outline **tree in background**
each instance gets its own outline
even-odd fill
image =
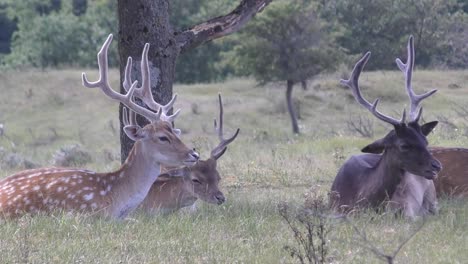
[[[175,80],[179,83],[194,83],[218,81],[224,80],[228,74],[232,73],[228,67],[221,63],[222,59],[221,54],[233,48],[233,42],[230,37],[227,37],[208,42],[196,49],[190,50],[180,55],[176,65],[176,75]],[[227,10],[232,10],[238,2],[230,0],[172,0],[170,8],[170,21],[174,28],[184,29],[199,23],[223,13]]]
[[[103,38],[110,32],[115,32],[117,28],[116,5],[113,0],[104,0],[92,1],[88,4],[82,1],[34,0],[21,1],[7,0],[0,0],[5,2],[8,17],[16,22],[18,30],[14,32],[11,44],[12,48],[11,53],[4,57],[4,63],[11,67],[22,66],[47,67],[71,66],[90,66],[95,64],[96,52]],[[115,46],[111,51],[111,58],[117,58],[117,50]],[[110,61],[115,65],[115,61]]]
[[[346,49],[352,54],[359,54],[363,51],[371,50],[373,58],[366,67],[370,69],[395,69],[394,58],[396,54],[401,54],[401,47],[405,46],[406,39],[410,35],[415,35],[415,48],[418,52],[416,60],[423,66],[428,66],[440,63],[434,60],[438,58],[444,58],[444,63],[449,63],[461,54],[450,53],[450,48],[445,41],[454,23],[459,23],[461,17],[466,15],[461,0],[423,0],[417,1],[409,0],[332,0],[330,1],[321,1],[322,5],[321,12],[322,17],[328,21],[335,21],[343,30],[343,34],[337,40],[339,45]],[[432,56],[436,54],[443,54],[446,57]],[[455,40],[451,38],[456,42],[463,42],[462,38]],[[465,21],[464,27],[468,27]]]
[[[223,37],[237,31],[249,21],[256,13],[262,11],[272,0],[242,0],[235,9],[226,15],[213,18],[199,24],[189,26],[185,29],[174,29],[170,22],[170,0],[117,0],[118,5],[119,35],[118,40],[119,46],[121,83],[123,82],[125,63],[128,57],[134,58],[132,73],[136,81],[141,74],[139,63],[141,56],[141,51],[145,43],[151,44],[148,54],[150,76],[152,80],[151,89],[155,100],[163,104],[168,103],[172,97],[172,87],[175,75],[175,66],[179,55],[184,53],[212,40]],[[120,109],[121,127],[121,159],[124,161],[133,145],[133,141],[129,139],[123,131],[122,110],[122,105]],[[148,120],[137,120],[141,125],[145,125]],[[125,93],[125,90],[121,84],[121,93]]]
[[[234,55],[231,59],[239,72],[248,75],[252,74],[260,84],[281,81],[286,82],[286,97],[287,107],[291,118],[293,132],[299,134],[299,127],[292,99],[293,86],[297,83],[304,83],[308,79],[327,70],[333,70],[340,62],[339,49],[333,45],[333,41],[325,29],[325,24],[316,16],[316,7],[309,1],[299,0],[273,2],[269,8],[250,23],[239,37],[239,43],[236,47]]]

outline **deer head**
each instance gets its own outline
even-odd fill
[[[125,95],[115,92],[110,86],[108,82],[108,65],[107,54],[108,48],[112,40],[112,33],[106,40],[98,54],[99,80],[94,82],[89,82],[86,77],[85,73],[82,74],[83,86],[90,88],[100,88],[107,96],[124,104],[128,109],[146,118],[150,123],[142,128],[134,121],[124,123],[124,133],[131,139],[135,141],[140,141],[142,150],[151,160],[156,160],[162,164],[170,166],[193,165],[198,161],[199,157],[198,153],[190,149],[179,139],[178,134],[181,132],[172,128],[172,123],[181,110],[177,110],[173,115],[168,115],[169,110],[171,109],[177,97],[176,94],[168,104],[162,105],[154,101],[151,91],[148,62],[148,57],[149,43],[146,43],[143,50],[141,63],[142,81],[142,85],[137,87],[138,81],[132,82],[131,77],[132,59],[129,57],[126,64],[123,87],[128,91]],[[152,111],[140,106],[134,102],[134,97],[140,98]],[[125,112],[123,120],[127,114]]]
[[[229,144],[234,141],[240,130],[238,128],[232,137],[225,139],[223,135],[223,107],[221,95],[218,95],[220,112],[219,115],[219,127],[215,118],[214,122],[215,132],[216,130],[220,142],[211,152],[210,157],[206,160],[202,160],[192,167],[186,167],[178,169],[173,169],[159,176],[161,180],[168,177],[183,177],[184,181],[184,187],[185,191],[191,194],[191,195],[208,203],[221,204],[225,202],[225,198],[223,193],[219,189],[220,176],[217,170],[217,161],[226,151]]]
[[[383,114],[377,110],[379,99],[376,99],[372,104],[362,97],[358,82],[359,77],[365,65],[371,56],[369,51],[357,62],[349,79],[347,80],[340,80],[342,84],[348,86],[351,90],[357,102],[370,111],[374,116],[383,121],[392,125],[394,129],[388,133],[385,137],[370,144],[362,149],[363,152],[372,153],[381,153],[385,152],[393,164],[399,164],[400,169],[410,172],[410,173],[424,177],[428,179],[434,179],[441,168],[441,163],[431,155],[428,149],[428,142],[426,137],[434,128],[439,122],[435,121],[420,125],[418,123],[422,114],[422,107],[419,107],[421,101],[435,93],[438,90],[432,90],[420,95],[414,93],[411,82],[414,63],[414,50],[413,37],[410,36],[407,47],[408,55],[406,65],[399,59],[396,60],[398,67],[404,74],[405,78],[406,90],[410,100],[410,120],[406,123],[406,113],[404,109],[402,119],[398,120]]]

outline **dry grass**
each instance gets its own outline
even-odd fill
[[[293,261],[282,248],[293,243],[293,237],[277,212],[277,205],[283,201],[295,207],[304,203],[304,193],[311,189],[317,194],[326,194],[339,167],[350,155],[359,153],[360,149],[372,140],[358,137],[347,128],[346,120],[355,115],[371,116],[358,107],[346,90],[337,85],[338,75],[329,75],[312,82],[308,91],[297,88],[294,95],[301,103],[301,117],[300,124],[303,134],[299,136],[292,135],[288,116],[284,111],[284,90],[279,84],[257,88],[253,80],[237,79],[218,84],[176,85],[175,90],[180,96],[177,106],[184,110],[176,125],[182,129],[184,140],[199,148],[204,159],[209,155],[209,150],[217,141],[212,126],[212,120],[217,114],[216,94],[221,91],[225,102],[226,132],[232,132],[239,126],[242,133],[219,163],[223,187],[229,202],[221,206],[202,205],[199,211],[192,215],[177,214],[152,218],[138,213],[127,221],[117,222],[88,218],[84,216],[27,217],[16,222],[5,222],[0,225],[0,257],[3,263],[27,262],[38,263],[164,263],[231,263],[235,262],[258,263],[287,263]],[[62,146],[79,144],[88,150],[94,160],[85,168],[106,171],[117,168],[119,161],[111,159],[119,154],[117,105],[97,91],[81,87],[80,70],[0,72],[0,120],[9,139],[0,136],[0,145],[8,152],[15,152],[43,166],[51,165],[53,154]],[[402,250],[396,260],[400,263],[464,263],[468,257],[468,216],[466,201],[443,200],[440,215],[430,218],[423,229]],[[441,125],[429,139],[432,145],[455,146],[468,146],[467,120],[454,110],[455,104],[463,105],[468,99],[468,71],[416,71],[414,85],[417,91],[439,88],[438,94],[425,102],[425,121],[442,116],[457,126]],[[370,99],[381,97],[383,112],[398,115],[407,103],[401,72],[371,72],[361,76],[365,96]],[[370,213],[353,219],[355,224],[366,229],[370,239],[385,249],[394,250],[398,240],[417,225],[385,215],[379,216]],[[337,224],[331,234],[330,248],[334,263],[359,263],[378,262],[372,255],[353,243],[356,238],[352,228],[344,224]],[[389,128],[376,120],[374,124],[376,137],[382,136]],[[0,177],[6,176],[18,170],[1,168]],[[117,72],[112,70],[113,86],[117,87]],[[193,103],[198,104],[193,112]]]

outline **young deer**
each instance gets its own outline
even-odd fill
[[[206,160],[200,160],[197,164],[192,167],[185,167],[178,169],[172,169],[160,175],[151,188],[146,198],[141,204],[141,208],[148,213],[168,213],[176,211],[184,207],[193,206],[198,199],[206,202],[220,205],[225,202],[225,198],[223,194],[219,189],[220,176],[217,170],[217,161],[225,152],[229,144],[234,141],[241,129],[237,129],[234,135],[224,140],[223,131],[223,108],[221,95],[218,95],[219,103],[219,125],[218,127],[215,118],[215,127],[220,143],[211,151],[210,158]]]
[[[122,167],[116,171],[108,173],[98,173],[87,170],[67,168],[46,168],[23,171],[4,179],[0,181],[0,215],[7,217],[17,217],[26,213],[36,213],[40,212],[49,213],[55,210],[67,211],[94,212],[108,217],[121,219],[137,207],[145,197],[160,171],[160,164],[174,166],[187,165],[193,165],[198,161],[199,155],[184,144],[174,132],[171,123],[178,113],[171,115],[167,115],[168,110],[174,105],[175,97],[166,105],[162,106],[155,102],[149,92],[141,99],[157,113],[135,104],[132,100],[134,94],[138,96],[149,89],[149,73],[147,53],[149,48],[149,44],[145,45],[142,57],[142,86],[138,88],[136,80],[131,86],[128,93],[123,95],[114,91],[108,84],[108,74],[107,51],[112,39],[110,34],[98,54],[98,61],[100,77],[97,82],[89,82],[83,72],[82,76],[83,86],[90,88],[99,88],[109,97],[122,103],[133,111],[149,119],[151,123],[142,128],[134,124],[125,126],[124,131],[130,138],[136,141],[128,157]],[[126,69],[130,68],[131,58]]]
[[[411,35],[408,46],[408,61],[405,65],[399,60],[397,60],[398,67],[405,73],[406,89],[411,102],[410,115],[410,120],[407,124],[405,110],[400,121],[381,113],[377,109],[378,99],[372,104],[362,97],[358,82],[359,77],[370,56],[369,51],[356,63],[349,80],[341,80],[342,84],[350,88],[357,102],[369,111],[380,120],[393,125],[394,129],[384,137],[365,147],[362,151],[369,153],[353,156],[341,167],[335,179],[331,189],[331,202],[334,207],[345,212],[358,207],[368,207],[377,208],[385,201],[393,195],[407,172],[430,180],[434,179],[441,168],[441,164],[430,153],[427,148],[428,143],[426,137],[433,129],[437,125],[436,121],[419,126],[418,122],[422,113],[422,108],[418,108],[422,100],[435,93],[436,89],[418,96],[414,93],[411,84],[414,61],[413,39]]]

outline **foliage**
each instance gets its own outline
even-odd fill
[[[344,29],[342,36],[338,37],[338,43],[352,54],[360,54],[368,50],[372,51],[373,55],[366,68],[371,69],[395,69],[394,59],[397,54],[401,54],[407,38],[411,34],[415,35],[416,60],[418,64],[425,66],[437,64],[439,60],[451,67],[461,67],[456,58],[461,55],[452,51],[460,49],[453,46],[463,45],[465,36],[451,34],[451,40],[447,40],[455,24],[462,24],[464,28],[468,27],[465,18],[467,14],[462,10],[463,6],[455,0],[423,0],[419,1],[407,0],[343,0],[322,1],[321,14],[324,19],[334,21]],[[466,49],[462,55],[466,57]],[[441,56],[433,56],[438,53]]]
[[[297,259],[299,263],[303,264],[308,263],[312,263],[317,264],[330,262],[329,250],[330,238],[330,233],[333,228],[332,224],[329,218],[329,213],[330,209],[323,197],[315,197],[314,201],[305,209],[300,209],[296,214],[289,212],[288,205],[282,205],[279,209],[279,213],[290,229],[292,231],[296,246],[285,246],[284,248],[289,254],[293,258]]]
[[[226,51],[232,48],[232,41],[227,37],[207,43],[180,55],[176,68],[176,82],[185,83],[192,83],[207,82],[219,80],[223,80],[230,72],[229,67],[221,63],[221,54]],[[238,1],[218,0],[176,0],[171,2],[171,22],[176,30],[182,30],[189,27],[203,22],[211,18],[225,14],[234,8]]]
[[[272,4],[252,21],[248,25],[238,39],[238,44],[235,49],[234,57],[230,58],[239,73],[246,75],[251,74],[261,83],[290,80],[296,82],[305,80],[324,71],[335,68],[339,62],[339,49],[333,45],[333,41],[325,31],[325,22],[316,16],[316,7],[307,1],[299,0],[292,1],[279,1]]]
[[[12,47],[12,52],[4,58],[4,63],[11,66],[55,67],[65,65],[76,65],[85,66],[94,65],[96,49],[109,32],[116,32],[117,21],[114,14],[116,6],[115,1],[104,0],[91,2],[85,13],[80,16],[75,15],[76,11],[71,1],[63,1],[59,10],[51,9],[41,0],[18,2],[8,4],[10,17],[17,20],[18,30],[13,34]],[[110,58],[116,58],[116,47],[112,46]],[[37,15],[37,6],[41,6],[40,10],[48,10],[42,12],[46,15]]]

